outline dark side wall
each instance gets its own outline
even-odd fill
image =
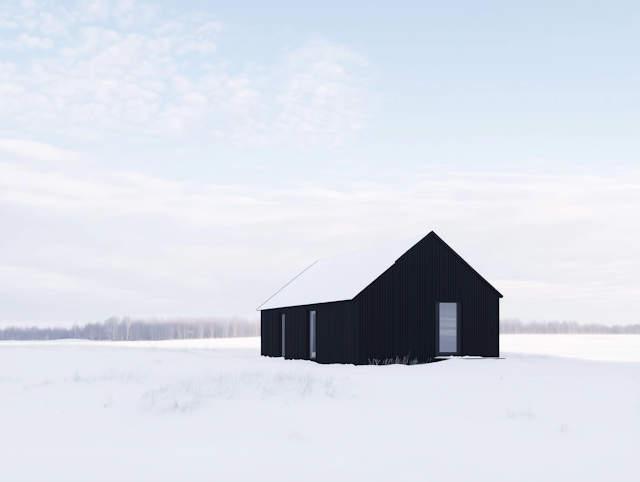
[[[436,357],[436,307],[439,302],[456,302],[460,304],[460,322],[459,331],[461,355],[484,356],[499,356],[499,294],[434,233],[430,233],[406,253],[391,267],[352,300],[261,311],[262,354],[268,356],[281,356],[281,313],[286,315],[286,358],[309,359],[309,310],[317,311],[317,361],[321,363],[343,363],[366,364],[372,361],[406,356],[424,362]]]
[[[309,312],[315,310],[317,322],[316,335],[317,356],[316,361],[322,363],[358,363],[352,348],[355,344],[357,315],[352,301],[337,302],[266,310],[261,312],[261,354],[267,356],[281,356],[282,350],[281,315],[285,313],[285,358],[290,359],[309,359],[310,333]]]

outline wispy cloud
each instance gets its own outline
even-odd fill
[[[52,146],[41,142],[18,139],[0,139],[0,155],[5,154],[10,154],[22,158],[33,160],[60,162],[70,162],[74,161],[78,158],[75,153]]]
[[[317,173],[313,182],[299,181],[283,186],[265,186],[238,176],[234,182],[218,182],[214,177],[180,181],[77,161],[50,170],[51,159],[78,158],[79,154],[40,144],[23,145],[0,140],[1,159],[0,194],[0,223],[10,235],[0,236],[0,299],[9,299],[22,318],[33,318],[37,306],[52,306],[49,320],[60,306],[84,317],[107,316],[116,309],[124,313],[246,314],[313,260],[435,230],[506,295],[501,314],[529,319],[575,319],[579,321],[630,322],[640,307],[638,300],[640,263],[640,228],[629,216],[640,211],[640,183],[629,175],[557,174],[452,172],[440,169],[369,171],[358,169],[343,171],[339,179],[331,172]],[[65,282],[50,288],[58,275]]]
[[[322,40],[313,40],[287,54],[282,65],[276,66],[269,75],[267,82],[273,84],[273,97],[260,99],[263,118],[249,118],[251,123],[237,126],[233,139],[240,143],[245,140],[258,145],[285,144],[291,141],[301,147],[319,144],[334,145],[342,143],[352,133],[363,128],[372,111],[371,98],[362,85],[363,72],[371,67],[366,60],[351,49]]]
[[[6,5],[0,9],[0,49],[9,54],[0,64],[0,122],[30,132],[42,132],[93,139],[115,136],[170,136],[180,138],[200,135],[221,137],[239,145],[291,145],[301,147],[312,145],[336,145],[363,126],[370,114],[370,102],[362,85],[362,74],[368,62],[351,49],[325,40],[312,41],[283,53],[274,65],[262,65],[258,72],[230,67],[232,63],[218,48],[218,40],[224,33],[224,26],[214,16],[202,14],[181,15],[175,18],[155,6],[129,2],[82,2],[72,8],[25,2]]]
[[[298,173],[283,166],[292,159],[290,148],[312,150],[344,144],[370,121],[376,98],[368,87],[375,67],[355,49],[318,36],[241,63],[231,55],[227,36],[234,27],[209,14],[174,14],[157,5],[126,1],[92,1],[70,4],[25,1],[0,3],[0,305],[4,306],[0,319],[57,320],[77,312],[79,321],[121,313],[246,314],[312,260],[435,229],[506,295],[502,315],[526,318],[626,322],[639,311],[640,233],[640,187],[638,170],[596,172],[586,168],[563,173],[545,164],[490,172],[479,162],[477,171],[403,164],[367,169],[367,163],[333,164],[335,171],[319,171],[319,164],[301,166]],[[204,177],[176,180],[181,153],[168,152],[162,162],[175,162],[169,169],[144,164],[160,146],[195,146],[189,169],[210,155],[211,139],[227,153],[198,172]],[[286,161],[259,165],[255,152],[285,146]],[[136,157],[131,169],[108,167],[105,159],[124,155]],[[124,146],[118,154],[106,153],[115,145]],[[370,142],[370,151],[388,144]],[[190,142],[164,143],[167,138]]]

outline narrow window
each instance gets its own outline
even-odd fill
[[[310,311],[310,356],[311,360],[316,358],[316,311]]]
[[[457,344],[457,303],[439,303],[439,352],[442,354],[454,354],[458,352]]]
[[[283,359],[285,356],[285,314],[281,314],[281,323],[282,327],[281,331],[282,339],[282,355]]]

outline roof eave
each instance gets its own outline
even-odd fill
[[[490,283],[479,273],[452,248],[433,231],[431,231],[425,238],[431,235],[435,236],[440,242],[444,245],[456,256],[483,281],[491,288],[496,292],[499,298],[503,298],[503,295]]]

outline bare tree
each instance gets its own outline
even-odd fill
[[[129,316],[121,318],[113,316],[102,322],[88,323],[84,325],[75,324],[70,327],[43,327],[31,326],[21,327],[11,326],[0,329],[0,339],[7,340],[39,340],[73,338],[96,340],[109,340],[114,341],[185,339],[211,337],[209,338],[259,336],[260,332],[260,322],[239,317],[184,317],[135,319]]]
[[[630,325],[580,324],[575,321],[568,321],[532,322],[524,323],[517,318],[500,320],[500,333],[503,334],[640,334],[640,324]]]
[[[123,318],[123,323],[125,331],[125,341],[128,341],[129,339],[131,328],[131,318],[127,316]]]
[[[118,337],[118,329],[119,325],[117,317],[111,317],[105,321],[105,329],[107,337],[110,341],[117,341]]]

